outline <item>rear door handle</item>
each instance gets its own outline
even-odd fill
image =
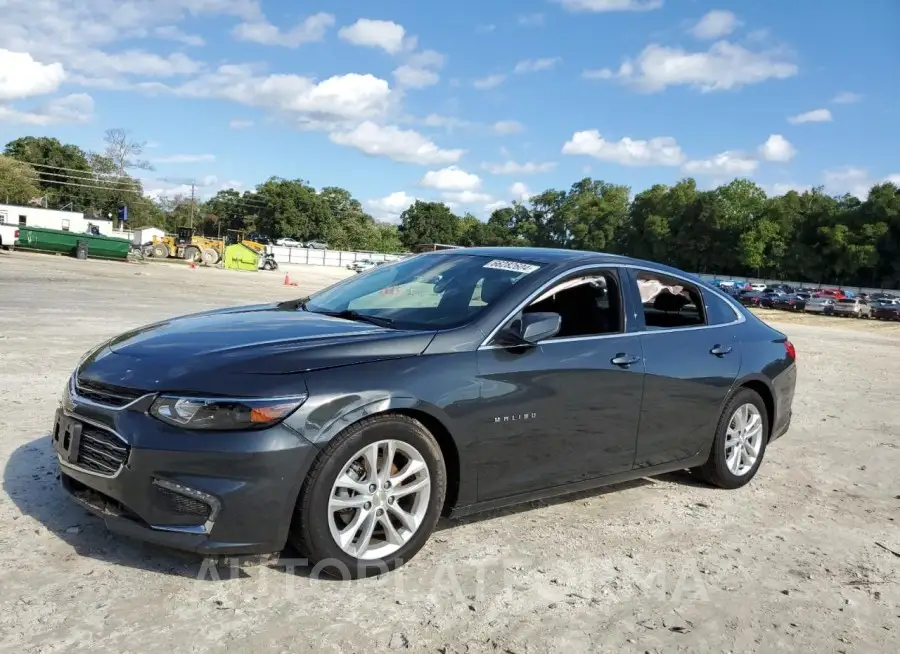
[[[720,345],[715,345],[710,351],[710,353],[716,356],[721,357],[731,352],[733,347]]]
[[[611,359],[611,363],[618,366],[626,367],[636,363],[640,361],[642,357],[627,354],[623,353],[620,353]]]

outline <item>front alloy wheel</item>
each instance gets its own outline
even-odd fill
[[[289,535],[290,542],[313,567],[314,574],[321,572],[337,578],[353,579],[381,574],[405,564],[424,546],[434,529],[442,511],[447,487],[447,474],[443,453],[435,438],[421,422],[409,416],[398,414],[380,414],[358,421],[330,440],[310,469],[297,501]]]
[[[361,560],[379,559],[392,555],[413,537],[421,525],[428,510],[431,491],[431,481],[427,464],[419,451],[409,443],[397,440],[383,440],[366,446],[351,457],[333,486],[328,508],[330,532],[337,545],[347,554]]]

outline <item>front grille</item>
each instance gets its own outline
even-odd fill
[[[125,464],[128,458],[130,447],[114,435],[106,431],[87,424],[83,424],[76,462],[78,466],[86,470],[106,475],[114,475]]]
[[[185,496],[170,489],[157,485],[156,490],[164,505],[171,511],[177,514],[198,516],[205,519],[209,517],[211,511],[211,507],[205,503],[197,499]]]
[[[97,403],[115,407],[120,407],[128,404],[138,398],[143,394],[139,391],[78,379],[75,384],[75,388],[76,392],[79,396]]]

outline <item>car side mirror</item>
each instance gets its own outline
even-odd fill
[[[496,344],[511,347],[525,345],[535,345],[540,341],[554,336],[561,330],[561,318],[560,314],[552,312],[523,313],[520,318],[511,323],[497,334]]]

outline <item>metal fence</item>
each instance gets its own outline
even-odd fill
[[[348,251],[294,247],[272,246],[272,251],[278,263],[315,265],[322,266],[345,267],[353,262],[362,260],[381,261],[392,261],[400,259],[402,255],[367,252]]]

